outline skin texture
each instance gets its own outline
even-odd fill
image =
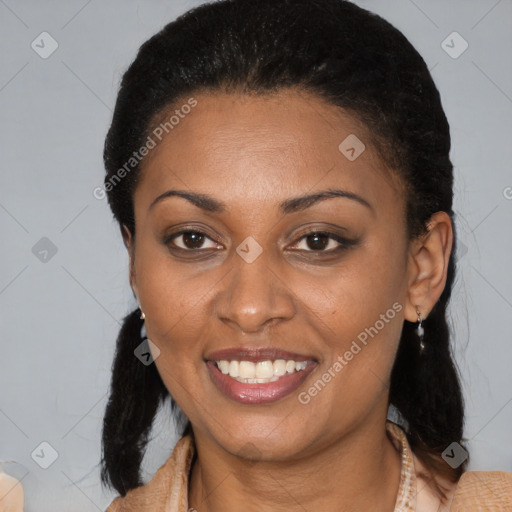
[[[147,336],[162,351],[155,363],[168,390],[192,423],[198,455],[191,474],[189,505],[199,511],[360,510],[393,511],[399,482],[400,460],[385,433],[389,379],[404,319],[417,321],[416,305],[425,319],[443,291],[453,235],[449,215],[439,211],[431,218],[429,235],[410,242],[406,236],[405,201],[399,182],[379,157],[364,126],[352,116],[310,94],[292,89],[266,96],[217,93],[195,95],[198,105],[144,158],[140,182],[134,194],[136,237],[125,231],[125,241],[130,257],[130,282],[145,315]],[[315,358],[317,366],[297,391],[275,402],[262,405],[239,404],[223,395],[212,383],[204,359],[208,352],[233,347],[276,347]],[[375,324],[397,302],[403,307],[310,403],[300,404],[297,394],[306,390],[346,352],[361,331]],[[346,198],[330,198],[286,215],[278,209],[282,201],[331,188],[346,189],[364,198],[372,208]],[[170,189],[206,194],[227,205],[223,213],[206,212],[181,197],[169,197],[149,207],[156,197]],[[358,241],[341,252],[321,253],[340,246],[334,239],[322,239],[330,245],[318,250],[313,239],[305,237],[313,228]],[[337,148],[349,134],[355,134],[366,146],[365,152],[351,162]],[[246,263],[235,250],[250,235],[264,251],[253,263]],[[184,227],[207,233],[200,251],[188,237],[168,238]],[[193,247],[179,252],[175,247]]]

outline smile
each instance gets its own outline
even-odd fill
[[[295,373],[304,370],[309,362],[305,361],[299,361],[280,359],[274,361],[270,360],[255,362],[250,361],[224,360],[215,361],[216,365],[224,375],[228,375],[239,382],[250,384],[264,384],[278,381],[281,377]]]
[[[315,360],[301,361],[278,359],[273,361],[269,360],[255,362],[249,361],[226,360],[206,361],[206,365],[212,382],[224,396],[239,403],[255,405],[274,402],[288,396],[299,388],[306,378],[318,366]]]

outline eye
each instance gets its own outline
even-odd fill
[[[317,231],[308,233],[301,237],[297,243],[291,248],[309,252],[328,252],[326,253],[338,252],[355,244],[355,242],[342,237],[334,233]]]
[[[183,230],[168,237],[166,241],[167,244],[183,250],[190,251],[201,249],[211,249],[220,248],[218,243],[213,240],[204,233],[200,231],[186,230],[188,231]]]

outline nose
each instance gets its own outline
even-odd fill
[[[243,333],[256,333],[273,324],[291,319],[295,315],[296,309],[293,293],[278,274],[278,270],[270,267],[270,263],[263,254],[250,264],[234,253],[232,270],[222,281],[223,287],[216,297],[215,306],[216,315],[223,322],[230,325]]]

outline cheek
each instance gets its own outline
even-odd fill
[[[385,386],[389,379],[402,329],[405,294],[406,269],[400,248],[390,251],[390,244],[383,242],[370,244],[347,264],[321,279],[306,279],[301,282],[308,282],[308,286],[303,288],[303,315],[308,316],[320,334],[328,356],[321,367],[320,378],[326,371],[337,376],[331,389],[337,396],[333,403],[347,399],[347,407],[355,396],[359,396],[365,404]]]
[[[386,251],[384,247],[375,244],[364,248],[340,266],[321,276],[304,275],[296,278],[296,282],[301,284],[295,288],[296,295],[300,297],[305,312],[309,311],[320,320],[332,334],[340,333],[344,339],[356,337],[361,332],[377,323],[378,330],[389,331],[388,325],[398,325],[390,335],[392,339],[399,333],[401,322],[395,318],[403,307],[405,297],[406,269],[403,257],[397,252]],[[380,329],[385,321],[385,329]],[[292,277],[289,282],[294,282]]]
[[[141,240],[135,262],[139,298],[146,316],[146,335],[161,351],[156,363],[157,367],[166,385],[173,395],[179,392],[179,383],[185,380],[192,380],[190,376],[197,374],[202,361],[205,338],[205,322],[213,288],[216,281],[210,272],[191,271],[193,265],[186,265],[173,262],[165,251]]]
[[[325,358],[300,398],[305,410],[312,417],[321,418],[335,430],[337,425],[347,424],[364,416],[384,402],[403,324],[403,306],[398,287],[394,284],[392,274],[374,275],[361,269],[350,274],[326,280],[322,288],[310,288],[308,304],[303,313],[320,337]]]
[[[147,317],[156,326],[165,330],[179,328],[182,321],[196,309],[201,307],[201,299],[206,299],[209,291],[214,287],[215,279],[211,272],[206,271],[198,265],[193,263],[184,263],[173,260],[165,247],[155,241],[148,235],[138,241],[137,252],[135,258],[135,269],[140,299]]]
[[[367,378],[384,382],[388,380],[401,333],[403,322],[403,304],[398,293],[388,292],[385,281],[380,285],[370,280],[365,288],[361,279],[354,278],[354,281],[340,279],[336,282],[329,280],[330,289],[314,296],[310,294],[308,304],[303,313],[315,327],[316,332],[320,334],[326,355],[322,371],[332,367],[336,361],[340,362],[337,373],[343,373],[343,385],[347,390],[356,387],[359,393],[363,391],[362,385],[368,388]]]
[[[208,333],[206,327],[212,323],[208,321],[208,312],[211,308],[212,287],[215,281],[210,279],[205,271],[201,275],[184,271],[168,259],[151,257],[151,267],[145,266],[140,275],[140,298],[143,303],[146,316],[146,336],[159,347],[160,353],[155,362],[158,371],[169,393],[193,423],[199,425],[203,424],[203,415],[214,414],[207,411],[210,406],[201,401],[206,384],[202,358]],[[145,258],[140,258],[141,268]]]

